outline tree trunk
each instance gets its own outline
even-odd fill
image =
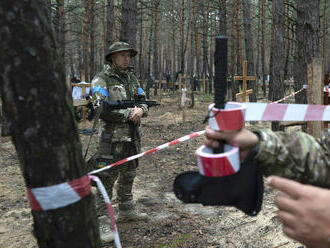
[[[294,73],[295,83],[296,90],[302,88],[304,84],[307,84],[307,65],[313,57],[320,57],[320,40],[319,36],[320,20],[320,12],[319,8],[320,4],[320,0],[308,1],[310,0],[299,0],[297,3],[297,15],[296,38],[296,54],[294,62]],[[295,97],[296,103],[307,103],[306,92],[303,94],[297,94]]]
[[[56,11],[56,18],[55,22],[56,22],[55,28],[58,45],[59,49],[59,53],[60,55],[63,59],[63,63],[65,63],[65,25],[64,6],[64,0],[57,0]]]
[[[89,26],[90,33],[89,31],[90,39],[90,66],[89,81],[90,83],[92,79],[95,75],[95,32],[96,28],[94,27],[95,25],[95,0],[90,0],[89,19],[90,28]],[[87,82],[87,79],[86,80]]]
[[[154,38],[153,43],[154,41],[153,58],[153,70],[155,79],[157,79],[159,76],[160,69],[159,64],[159,49],[160,29],[160,11],[159,13],[160,0],[155,0],[153,4],[154,4],[154,25]],[[157,95],[158,84],[155,84],[155,88],[154,89],[155,95]]]
[[[4,105],[11,127],[11,136],[20,160],[20,164],[27,188],[33,188],[51,186],[82,177],[87,172],[72,111],[72,101],[65,85],[65,79],[63,62],[54,49],[56,47],[49,23],[43,19],[46,15],[45,4],[39,1],[3,0],[0,6],[0,22],[4,28],[1,37],[0,44],[5,51],[0,58],[0,85]],[[39,247],[55,247],[59,248],[80,247],[100,247],[98,228],[95,218],[96,214],[91,194],[89,195],[75,203],[61,208],[48,211],[32,211],[34,232],[37,239]],[[9,13],[13,19],[8,19]]]
[[[274,89],[273,80],[273,73],[274,53],[278,51],[275,51],[274,48],[274,40],[275,36],[274,29],[274,22],[272,22],[271,32],[270,45],[270,50],[269,67],[269,76],[268,93],[268,100],[273,100],[273,90],[277,88],[275,87]]]
[[[243,7],[243,19],[245,43],[245,48],[246,58],[248,62],[248,75],[254,75],[255,71],[254,56],[254,47],[253,34],[251,22],[251,5],[250,0],[244,0],[242,1]],[[256,102],[257,100],[257,96],[256,81],[250,81],[248,85],[249,85],[249,88],[253,90],[253,94],[249,96],[250,101],[252,102]]]
[[[90,57],[89,50],[89,26],[90,28],[89,21],[89,17],[90,1],[88,0],[83,0],[83,6],[82,25],[82,42],[83,50],[82,48],[83,68],[81,72],[80,71],[81,75],[83,71],[84,74],[85,76],[85,80],[87,78],[89,78],[89,65],[90,65],[89,61]],[[81,78],[81,80],[84,80],[84,78]]]
[[[262,29],[261,36],[262,34],[261,56],[262,75],[263,84],[262,87],[263,89],[264,97],[266,97],[266,56],[266,3],[265,1],[267,0],[260,0],[262,1],[261,6],[261,17]]]
[[[107,4],[106,11],[107,15],[106,20],[106,40],[105,53],[107,53],[109,47],[113,41],[113,37],[114,21],[114,0],[107,0]]]
[[[283,0],[272,0],[273,18],[273,28],[274,26],[273,33],[274,36],[273,53],[272,80],[273,84],[272,101],[280,99],[284,97],[284,90],[283,86],[284,76],[284,24],[283,13],[284,15],[283,8]],[[272,122],[272,130],[279,130],[279,122]]]
[[[225,36],[227,35],[227,9],[226,0],[219,0],[219,34]]]
[[[125,41],[129,43],[131,47],[136,48],[136,37],[137,29],[136,25],[137,7],[137,0],[122,0],[122,14],[121,25],[120,40]],[[133,66],[136,64],[134,59],[133,58],[131,62]]]

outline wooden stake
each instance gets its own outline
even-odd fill
[[[256,80],[256,77],[254,76],[247,76],[247,63],[246,59],[243,63],[243,75],[241,76],[234,76],[234,80],[243,80],[242,91],[242,92],[236,94],[236,98],[241,97],[242,101],[242,102],[246,102],[246,96],[252,94],[253,92],[253,90],[251,89],[247,90],[247,81],[251,81]]]
[[[312,58],[312,62],[307,66],[308,78],[308,92],[307,96],[308,100],[308,104],[318,105],[322,105],[322,95],[323,91],[322,76],[322,59],[320,58]],[[307,132],[316,138],[320,138],[322,129],[320,121],[315,121],[311,122],[307,122]]]

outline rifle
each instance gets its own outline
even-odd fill
[[[103,101],[103,110],[110,111],[108,110],[121,109],[132,108],[141,106],[143,104],[147,105],[149,107],[159,106],[161,104],[155,101],[136,100],[118,100],[116,101]]]

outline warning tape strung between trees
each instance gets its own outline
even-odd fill
[[[89,172],[90,175],[98,173],[105,170],[109,169],[127,162],[130,161],[134,160],[141,157],[169,147],[177,144],[191,139],[201,135],[205,133],[204,129],[203,131],[195,132],[190,134],[166,143],[146,151],[129,157],[121,160],[109,165],[107,165],[99,169]]]
[[[290,94],[291,95],[286,96],[283,98],[273,102],[270,104],[276,104],[281,102],[291,97],[296,95],[297,94],[301,92],[308,87],[306,86],[308,85],[304,85],[304,87],[297,91]]]

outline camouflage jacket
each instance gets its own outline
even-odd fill
[[[330,188],[330,129],[323,130],[321,139],[318,140],[311,136],[303,132],[294,132],[290,133],[284,132],[274,132],[268,129],[263,129],[261,130],[255,131],[260,137],[259,149],[255,157],[263,170],[264,174],[268,175],[273,174],[297,180],[307,184],[311,184]]]
[[[101,72],[96,75],[92,80],[93,94],[92,100],[94,104],[103,99],[108,100],[134,100],[134,96],[137,94],[140,87],[138,80],[132,72],[128,71],[122,71],[118,69],[113,69],[110,65],[106,64]],[[140,131],[139,127],[135,126],[129,119],[131,115],[131,109],[120,109],[118,110],[112,110],[104,120],[104,128],[112,135],[112,142],[133,142],[138,146],[140,142]],[[148,115],[148,109],[147,105],[143,105],[139,106],[143,109],[143,117]]]

